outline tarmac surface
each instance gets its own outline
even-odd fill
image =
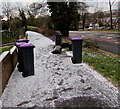
[[[73,37],[83,37],[85,39],[95,40],[97,43],[100,49],[110,52],[115,54],[120,55],[120,47],[119,49],[120,43],[120,32],[116,32],[104,31],[70,31],[70,36]]]
[[[32,107],[33,109],[39,107],[61,107],[60,109],[63,107],[99,107],[106,108],[114,107],[117,109],[119,105],[118,100],[118,96],[119,92],[117,87],[116,87],[106,79],[100,74],[94,70],[89,66],[85,63],[75,64],[73,64],[71,60],[72,52],[66,52],[63,50],[61,54],[52,54],[51,51],[53,50],[54,42],[40,34],[34,32],[28,31],[28,39],[31,41],[29,42],[35,45],[34,54],[34,60],[35,74],[36,75],[23,78],[21,73],[19,72],[17,68],[16,67],[0,99],[0,101],[2,105],[1,107]]]

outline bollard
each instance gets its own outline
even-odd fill
[[[72,62],[73,64],[77,63],[81,63],[82,61],[82,44],[83,38],[70,38],[70,39],[72,42],[72,49],[73,53]]]
[[[34,54],[33,50],[35,46],[32,44],[27,43],[23,43],[21,44],[20,44],[17,46],[18,48],[19,53],[18,51],[19,56],[18,54],[19,58],[19,64],[18,69],[20,72],[24,72],[22,73],[23,77],[25,77],[29,76],[34,75]]]
[[[61,45],[61,35],[60,34],[56,34],[55,37],[55,43],[56,47],[57,45]]]

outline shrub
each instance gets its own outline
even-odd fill
[[[11,31],[18,31],[18,29],[23,28],[21,19],[16,17],[16,18],[10,20],[9,23],[9,27]]]
[[[99,21],[99,27],[103,27],[104,25],[105,24],[101,21]]]
[[[45,29],[53,29],[53,24],[52,24],[50,16],[45,15],[47,16],[38,16],[36,19],[35,17],[31,15],[29,18],[28,16],[27,23],[29,26],[34,26]]]
[[[2,21],[2,30],[8,30],[9,26],[9,22],[7,21]]]
[[[2,44],[4,44],[14,42],[18,39],[19,39],[19,33],[17,32],[12,32],[6,31],[2,31]]]
[[[98,47],[99,49],[99,47],[96,41],[86,39],[86,40],[83,41],[83,47],[90,48],[96,50]]]
[[[27,20],[27,24],[31,26],[35,26],[36,25],[35,20],[36,20],[34,16],[32,14]]]

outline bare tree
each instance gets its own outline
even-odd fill
[[[109,5],[110,11],[109,9],[110,13],[110,19],[111,29],[113,29],[113,19],[112,15],[113,15],[112,11],[112,7],[116,0],[114,0],[112,3],[111,0],[109,0]]]
[[[98,22],[100,18],[104,18],[104,14],[103,9],[100,5],[101,4],[104,2],[99,2],[96,0],[94,4],[90,6],[94,7],[94,13],[92,14],[91,12],[89,20],[91,22],[90,18],[91,19],[92,17],[92,22],[94,23],[93,27],[95,30],[95,23],[99,23]]]
[[[6,15],[8,20],[9,18],[10,20],[10,17],[12,14],[13,9],[12,2],[4,1],[6,2],[2,2],[2,13]]]
[[[78,5],[78,12],[80,13],[82,21],[82,29],[84,32],[85,27],[86,17],[88,12],[87,9],[89,6],[84,2],[79,2]]]
[[[27,8],[27,10],[28,14],[33,16],[36,17],[44,15],[48,15],[48,10],[49,10],[47,6],[47,3],[45,2],[34,2],[30,4]]]
[[[23,26],[25,27],[25,31],[27,31],[27,21],[24,10],[19,8],[20,18],[21,16]]]
[[[40,11],[41,7],[42,9],[42,4],[37,2],[34,3],[33,1],[33,3],[29,5],[29,8],[28,13],[34,16],[35,18],[36,16],[37,15],[41,12]]]

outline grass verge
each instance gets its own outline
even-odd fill
[[[1,55],[4,51],[8,51],[14,46],[7,46],[5,47],[0,47],[0,53]]]
[[[120,68],[118,67],[120,62],[120,57],[116,56],[111,56],[104,54],[102,54],[98,52],[88,49],[84,48],[83,51],[83,61],[87,63],[94,68],[97,72],[101,73],[104,77],[108,78],[108,80],[109,80],[117,86],[120,86]]]

